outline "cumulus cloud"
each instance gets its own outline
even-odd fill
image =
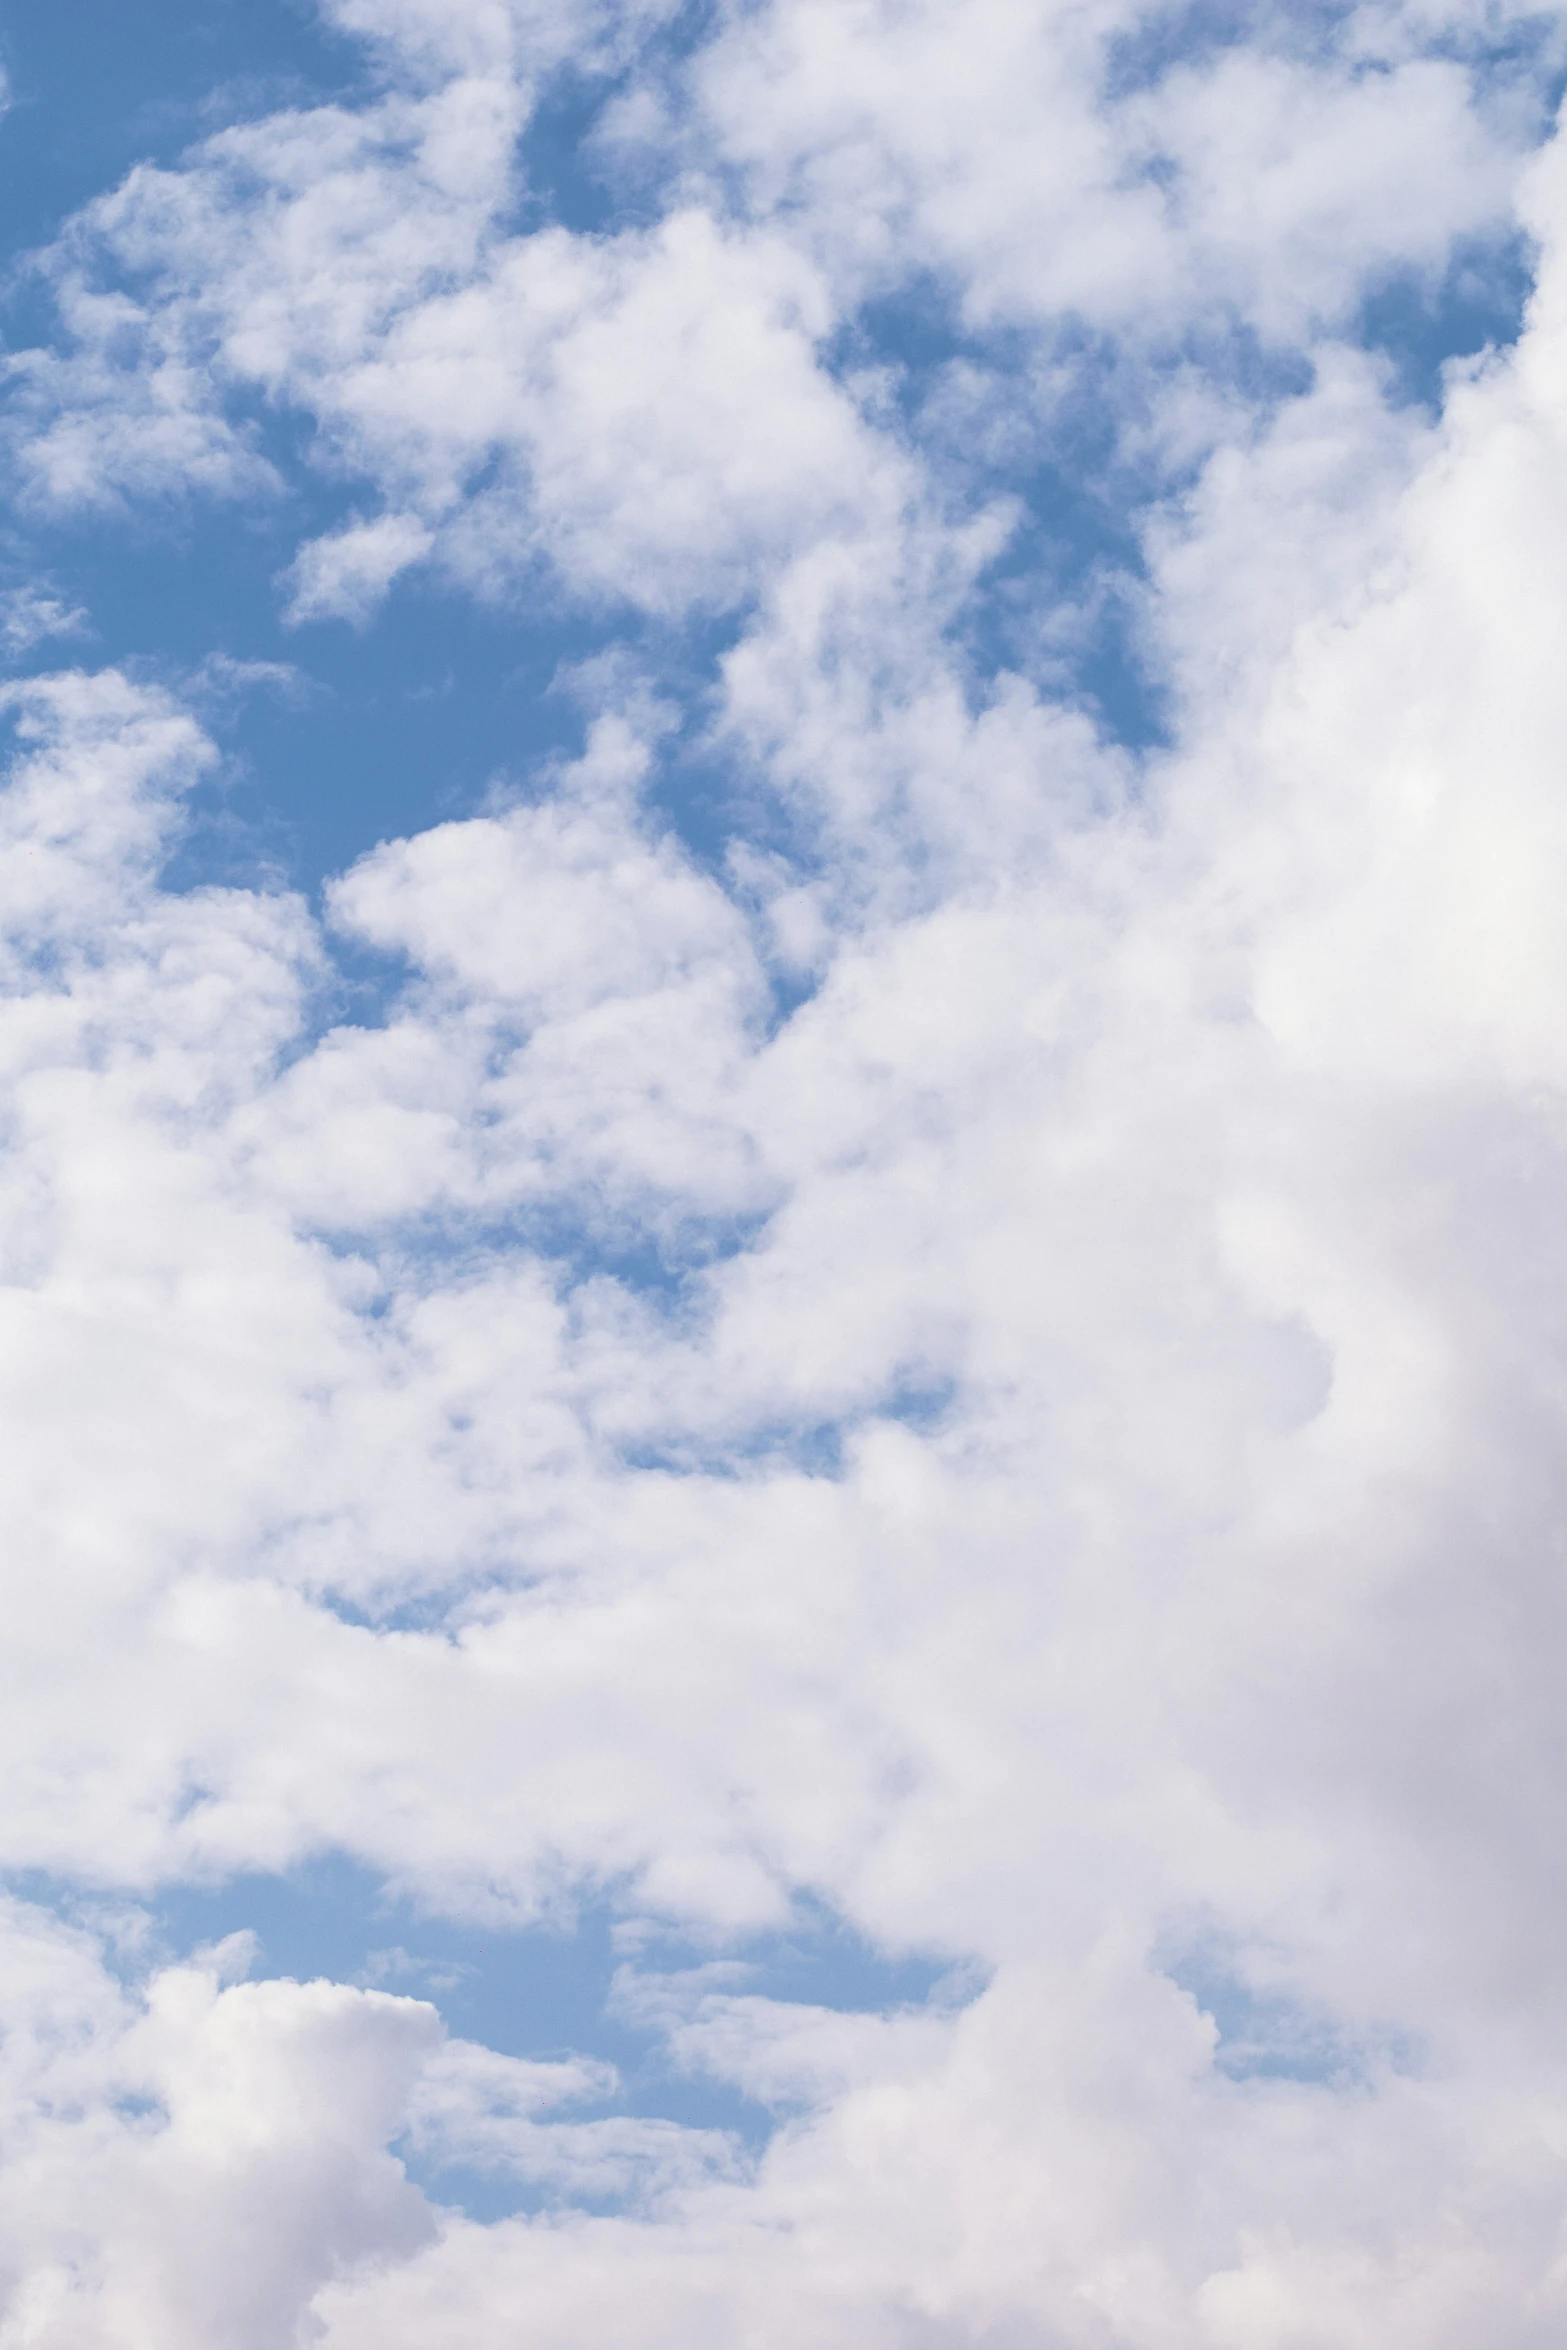
[[[940,272],[972,323],[1079,320],[1093,327],[1177,336],[1231,313],[1269,339],[1294,340],[1343,316],[1378,271],[1443,268],[1454,237],[1490,230],[1505,219],[1521,123],[1487,119],[1459,50],[1476,36],[1463,12],[1364,11],[1289,28],[1254,19],[1241,37],[1184,43],[1155,12],[1114,8],[1072,12],[990,0],[959,18],[938,6],[833,8],[826,0],[787,0],[737,17],[695,63],[696,99],[757,210],[794,212],[835,281],[885,286],[921,269]]]
[[[913,2350],[1048,2340],[1084,2350],[1543,2350],[1564,2320],[1559,1932],[1562,1053],[1563,161],[1478,18],[1390,9],[1176,55],[1129,12],[767,7],[670,50],[648,16],[583,19],[578,66],[626,76],[598,144],[657,204],[598,231],[517,223],[529,106],[575,35],[547,10],[341,0],[332,21],[374,41],[380,79],[364,99],[248,123],[99,200],[41,264],[63,293],[60,345],[23,358],[13,452],[33,508],[349,486],[292,561],[292,620],[355,619],[415,563],[524,617],[542,591],[646,627],[638,662],[584,669],[585,741],[469,814],[369,847],[322,895],[180,881],[182,806],[219,760],[192,705],[142,672],[70,670],[5,686],[0,1363],[7,1425],[0,1864],[73,1884],[69,1917],[15,1900],[0,1923],[0,2344],[247,2349],[722,2341]],[[247,1949],[161,1953],[142,1907],[162,1887],[272,1870],[345,1853],[428,1911],[515,1927],[598,1897],[631,1925],[614,2001],[682,2077],[746,2099],[766,2142],[638,2114],[602,2058],[487,2049],[380,1987],[247,1978]],[[1067,328],[1106,351],[1143,650],[1172,718],[1149,750],[984,651],[998,564],[1024,533]],[[1353,322],[1379,272],[1440,273],[1457,244],[1520,230],[1538,245],[1538,284],[1518,347],[1449,366],[1438,414],[1400,404]],[[945,1974],[928,2000],[855,2014],[766,1992],[732,1953],[812,1906]],[[946,345],[866,360],[870,300],[930,273],[984,349],[962,389]],[[690,758],[729,778],[728,841],[687,838],[671,814]],[[1012,401],[1027,455],[961,472],[952,422]],[[349,950],[390,973],[375,1020],[345,1018],[333,959]],[[481,2226],[459,2208],[463,2173],[508,2183],[522,2212]],[[657,630],[727,625],[698,689]],[[254,395],[311,420],[306,456],[269,451]],[[1297,368],[1248,389],[1234,355],[1245,336]],[[660,1932],[711,1955],[661,1967]]]
[[[7,2286],[6,2331],[13,2341],[209,2340],[251,2346],[286,2338],[302,2305],[322,2282],[389,2256],[408,2256],[434,2232],[430,2212],[383,2144],[441,2031],[433,2011],[413,2002],[329,1984],[224,1982],[244,1953],[225,1948],[199,1964],[161,1969],[138,1995],[121,1987],[94,1938],[22,1905],[8,1905],[4,1928],[6,2185],[0,2195],[0,2270]]]
[[[39,266],[61,305],[60,345],[18,354],[13,454],[26,495],[65,509],[158,492],[262,496],[279,485],[255,403],[311,421],[315,469],[380,503],[304,543],[285,585],[293,618],[366,617],[399,571],[428,560],[490,595],[556,587],[669,615],[754,604],[833,544],[883,570],[975,518],[952,511],[944,470],[923,474],[883,410],[900,366],[842,364],[867,331],[868,306],[932,289],[960,337],[1022,331],[1035,356],[996,383],[1010,425],[1046,435],[1070,382],[1120,416],[1146,463],[1164,438],[1146,427],[1171,387],[1113,373],[1116,353],[1198,349],[1232,399],[1207,414],[1209,444],[1280,393],[1257,349],[1283,362],[1345,332],[1366,300],[1396,281],[1438,287],[1457,253],[1505,242],[1549,67],[1538,24],[1364,11],[1291,40],[1269,25],[1187,55],[1132,7],[1076,16],[999,1],[974,12],[822,8],[802,0],[728,18],[690,56],[662,40],[657,10],[587,16],[496,4],[435,11],[377,1],[328,11],[416,71],[369,104],[298,111],[218,133],[176,169],[141,169],[83,213]],[[657,204],[654,223],[594,233],[515,224],[518,199],[548,204],[515,137],[564,70],[602,94],[596,168]]]

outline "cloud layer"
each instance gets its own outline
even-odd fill
[[[685,30],[658,11],[343,0],[322,13],[367,46],[361,100],[242,121],[100,198],[35,263],[59,333],[14,357],[7,463],[27,528],[151,529],[214,499],[291,518],[275,599],[304,647],[416,580],[529,624],[568,609],[611,648],[576,668],[581,749],[497,782],[486,807],[370,847],[322,895],[180,878],[183,807],[221,762],[191,685],[147,665],[20,674],[6,689],[1,1356],[6,1418],[0,1964],[2,2350],[388,2350],[742,2341],[761,2350],[1545,2350],[1566,2315],[1567,2053],[1559,1988],[1564,1013],[1567,165],[1545,117],[1559,24],[1433,5],[1250,19],[1220,42],[1124,8],[763,6]],[[518,1926],[605,1901],[623,1921],[618,2001],[687,2073],[766,2109],[763,2138],[639,2117],[592,2054],[515,2057],[446,2034],[433,2006],[360,1984],[247,1979],[247,1948],[162,1949],[144,1907],[161,1888],[275,1870],[342,1853],[435,1913]],[[947,1973],[927,2003],[873,2014],[763,1996],[731,1955],[811,1905]],[[1517,343],[1451,362],[1423,404],[1374,321],[1391,286],[1441,321],[1465,272],[1527,247],[1536,285]],[[1109,597],[1167,721],[1152,745],[1118,740],[1085,666]],[[546,172],[539,111],[562,85],[594,99],[576,162],[608,212],[585,226]],[[13,657],[85,620],[50,581],[8,605]],[[478,2223],[442,2180],[509,2180],[532,2215]],[[1063,556],[1065,481],[1103,513],[1099,547]],[[342,970],[377,970],[381,1012],[348,1017]]]

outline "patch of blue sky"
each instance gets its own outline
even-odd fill
[[[994,487],[1017,501],[1017,520],[983,583],[983,593],[959,616],[958,633],[981,680],[1014,670],[1042,690],[1084,706],[1109,741],[1135,752],[1167,741],[1169,728],[1163,685],[1142,647],[1140,599],[1147,575],[1139,527],[1147,493],[1129,495],[1119,473],[1110,411],[1086,395],[1073,417],[1057,421],[1050,453],[1023,472],[1000,475]]]
[[[655,223],[665,207],[670,166],[654,167],[646,154],[600,138],[606,118],[629,89],[667,84],[714,33],[722,13],[717,0],[678,0],[663,17],[625,31],[599,55],[567,60],[542,82],[518,141],[517,197],[508,225],[522,230],[548,222],[585,235],[619,232]]]
[[[170,513],[63,521],[32,547],[13,536],[0,561],[14,585],[44,574],[60,603],[86,613],[81,634],[31,649],[29,670],[90,658],[191,689],[230,753],[221,771],[192,794],[189,829],[169,878],[174,888],[207,881],[252,882],[269,871],[309,891],[377,843],[474,810],[496,784],[580,747],[582,717],[568,696],[549,690],[560,669],[601,649],[606,630],[575,614],[489,608],[430,579],[407,582],[391,595],[370,630],[333,622],[286,628],[276,579],[302,535],[331,528],[355,503],[351,491],[325,489],[299,468],[290,499]]]
[[[568,64],[543,90],[519,142],[519,196],[513,225],[524,229],[550,221],[579,234],[599,234],[656,219],[659,207],[656,190],[627,183],[624,174],[607,168],[593,137],[606,110],[623,86],[624,76],[588,72]]]
[[[241,658],[292,664],[299,673],[295,688],[247,692],[230,721],[233,752],[226,775],[199,790],[173,882],[213,878],[221,860],[240,881],[271,864],[295,886],[311,891],[382,842],[476,813],[495,791],[580,748],[581,713],[552,686],[560,666],[597,650],[598,633],[574,620],[539,619],[470,605],[438,584],[419,581],[393,591],[371,631],[326,622],[295,633],[263,621],[246,632]]]
[[[695,1474],[740,1479],[762,1471],[791,1470],[803,1476],[838,1481],[845,1477],[854,1436],[875,1425],[892,1422],[925,1436],[935,1435],[944,1426],[961,1390],[954,1379],[899,1374],[886,1389],[829,1418],[777,1419],[718,1437],[684,1437],[679,1440],[635,1440],[620,1447],[619,1457],[628,1468],[683,1476]]]
[[[478,1280],[524,1255],[542,1266],[563,1297],[591,1278],[611,1279],[657,1310],[667,1329],[697,1330],[712,1307],[705,1279],[715,1268],[753,1251],[768,1221],[768,1211],[697,1215],[658,1195],[595,1203],[586,1186],[577,1186],[568,1205],[559,1200],[515,1207],[498,1216],[455,1208],[365,1230],[334,1229],[324,1237],[335,1254],[376,1266],[382,1286],[363,1309],[374,1317],[391,1294],[408,1295],[427,1283]]]
[[[43,637],[12,665],[18,675],[81,662],[116,665],[166,684],[194,701],[227,756],[190,794],[187,823],[166,875],[167,885],[283,883],[311,894],[376,844],[475,813],[499,795],[530,794],[551,767],[581,750],[586,720],[573,679],[583,665],[612,650],[625,675],[651,679],[672,718],[648,797],[699,864],[715,870],[749,806],[745,780],[705,745],[721,660],[744,620],[699,617],[678,628],[624,609],[576,603],[544,574],[504,599],[484,600],[424,569],[396,583],[368,627],[332,619],[287,625],[279,581],[301,540],[333,531],[363,508],[362,484],[323,478],[308,458],[303,420],[258,407],[251,419],[255,444],[287,484],[282,496],[59,518],[29,537],[14,524],[0,541],[0,589],[44,586],[66,615],[81,615],[65,635]],[[384,1002],[397,974],[385,961],[339,946],[344,973]]]
[[[656,678],[683,717],[654,774],[650,800],[700,865],[717,869],[740,813],[733,772],[699,749],[720,656],[734,633],[705,623],[682,634],[540,598],[510,605],[482,603],[428,574],[398,583],[368,630],[333,621],[284,627],[275,580],[298,537],[298,514],[248,507],[154,519],[97,519],[55,527],[40,558],[15,542],[0,552],[0,576],[16,586],[44,576],[61,607],[87,615],[77,632],[30,647],[18,675],[90,660],[164,682],[192,701],[226,755],[189,793],[186,820],[165,875],[166,887],[288,885],[318,899],[322,885],[376,845],[544,788],[548,770],[582,749],[585,717],[570,680],[576,666],[611,646]],[[407,967],[338,939],[333,950],[353,1018],[375,1020],[397,996]],[[343,1013],[330,999],[319,1008],[328,1025]],[[318,502],[311,527],[332,526]]]
[[[729,2083],[676,2064],[647,2004],[634,1996],[637,1978],[676,1976],[725,1958],[724,1989],[848,2014],[889,2014],[903,2009],[962,2005],[984,1986],[950,1955],[877,1950],[822,1901],[801,1896],[786,1930],[744,1937],[721,1953],[655,1921],[632,1918],[610,1898],[588,1898],[547,1924],[481,1924],[419,1906],[349,1857],[329,1854],[277,1875],[240,1875],[221,1884],[168,1887],[147,1903],[135,1931],[121,1929],[108,1954],[128,1981],[241,1933],[255,1937],[254,1978],[329,1979],[429,2000],[453,2034],[510,2056],[542,2061],[582,2055],[615,2067],[619,2085],[609,2098],[572,2104],[559,2118],[581,2122],[618,2116],[728,2134],[738,2150],[755,2153],[765,2145],[780,2117]],[[483,2221],[542,2207],[559,2196],[520,2177],[407,2155],[410,2172],[438,2200]],[[32,1872],[13,1875],[7,1888],[17,1896],[102,1927],[106,1906],[60,1881]]]
[[[1136,22],[1113,34],[1106,45],[1103,87],[1106,98],[1113,101],[1154,88],[1174,66],[1196,67],[1208,62],[1255,34],[1258,10],[1240,0],[1217,6],[1214,0],[1172,0],[1168,6],[1149,8]],[[1287,17],[1270,13],[1270,23],[1281,36],[1320,43],[1330,37],[1343,12],[1339,7],[1320,5],[1297,6]]]
[[[595,60],[568,60],[542,88],[520,141],[519,222],[546,217],[580,233],[619,232],[654,225],[666,210],[688,160],[677,150],[673,156],[617,135],[616,104],[630,92],[660,97],[675,120],[689,108],[681,83],[682,70],[724,26],[724,0],[666,0],[666,13],[640,25]],[[704,172],[740,213],[746,208],[743,173],[711,154],[704,158]]]
[[[382,1633],[436,1636],[455,1646],[464,1623],[474,1614],[484,1614],[495,1597],[537,1580],[522,1561],[512,1573],[498,1575],[488,1568],[456,1581],[444,1571],[438,1588],[406,1595],[406,1586],[399,1586],[399,1594],[351,1600],[329,1587],[309,1588],[310,1601],[353,1629]]]
[[[849,1424],[845,1419],[802,1419],[795,1421],[773,1421],[735,1437],[628,1440],[619,1447],[619,1457],[628,1469],[677,1477],[702,1476],[735,1479],[784,1466],[806,1477],[837,1481],[844,1475]]]
[[[10,110],[0,151],[0,266],[48,240],[73,211],[111,186],[138,161],[168,164],[208,132],[279,108],[360,99],[369,85],[364,44],[334,29],[310,0],[70,0],[70,6],[38,6],[34,0],[0,0],[0,62],[10,83]],[[545,218],[591,233],[640,214],[638,190],[592,143],[604,110],[625,87],[632,61],[611,52],[597,68],[569,62],[545,82],[519,143],[518,226]],[[690,0],[646,33],[638,55],[642,76],[680,65],[709,35],[717,12],[711,0]]]
[[[593,2191],[580,2182],[542,2181],[514,2174],[499,2162],[488,2168],[437,2159],[404,2141],[394,2146],[406,2174],[434,2206],[482,2226],[510,2220],[542,2217],[565,2209],[592,2217],[630,2216],[642,2199],[636,2192]],[[583,2118],[574,2111],[569,2119]]]
[[[1368,292],[1353,330],[1352,340],[1385,356],[1399,398],[1439,413],[1448,367],[1489,349],[1506,349],[1518,339],[1533,282],[1534,257],[1529,241],[1521,234],[1458,246],[1440,282],[1409,271],[1390,278]]]
[[[138,161],[170,162],[207,132],[282,105],[315,103],[350,92],[363,77],[359,46],[334,35],[306,0],[69,0],[69,5],[40,5],[37,0],[6,0],[0,7],[0,60],[9,81],[10,107],[0,126],[0,263],[49,240],[70,213],[110,187]]]
[[[1378,2069],[1412,2070],[1418,2054],[1410,2038],[1391,2031],[1356,2035],[1345,2031],[1330,2014],[1277,1990],[1250,1985],[1212,1950],[1187,1954],[1166,1964],[1165,1971],[1213,2022],[1217,2033],[1214,2061],[1218,2070],[1233,2081],[1291,2081],[1305,2085],[1342,2088],[1357,2086]]]
[[[1103,89],[1111,101],[1153,88],[1174,68],[1200,68],[1229,50],[1259,45],[1259,32],[1275,52],[1298,58],[1324,59],[1344,56],[1346,31],[1353,45],[1348,54],[1358,70],[1371,74],[1386,68],[1369,50],[1364,20],[1351,0],[1299,0],[1288,10],[1248,5],[1246,0],[1169,0],[1169,5],[1152,7],[1108,41]],[[1564,44],[1559,14],[1543,7],[1532,15],[1480,10],[1427,34],[1427,53],[1482,65],[1496,94],[1526,92],[1542,128],[1560,100],[1563,87]]]
[[[956,503],[973,509],[1003,498],[1014,516],[1005,544],[953,621],[954,640],[967,656],[978,699],[1003,671],[1087,703],[1111,738],[1133,749],[1164,738],[1157,683],[1138,656],[1132,602],[1123,589],[1145,574],[1137,525],[1142,485],[1129,484],[1118,456],[1120,404],[1113,395],[1114,361],[1107,349],[1069,325],[1052,343],[1049,369],[1042,367],[1035,339],[1016,330],[969,332],[960,320],[958,290],[924,269],[895,291],[871,299],[828,341],[823,361],[840,380],[870,382]]]

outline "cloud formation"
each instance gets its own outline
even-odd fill
[[[547,606],[590,615],[614,650],[577,666],[581,747],[497,781],[487,806],[369,846],[321,895],[180,874],[185,805],[222,763],[191,683],[130,666],[31,673],[6,686],[1,1357],[7,1430],[0,1862],[21,1890],[0,1921],[2,2350],[427,2350],[436,2343],[986,2350],[1542,2350],[1561,2336],[1567,2082],[1559,1985],[1563,1059],[1564,170],[1544,109],[1559,27],[1458,9],[1355,9],[1204,42],[1127,8],[764,6],[677,39],[660,12],[341,0],[324,14],[367,44],[361,97],[238,123],[96,200],[34,265],[58,301],[58,338],[16,357],[8,457],[24,519],[286,509],[293,553],[269,589],[305,647],[337,620],[368,630],[407,574],[527,625]],[[158,1890],[279,1870],[345,1854],[429,1912],[517,1928],[599,1900],[622,1921],[617,2001],[681,2074],[763,2112],[760,2132],[644,2116],[591,2051],[517,2056],[447,2033],[433,2005],[360,1983],[259,1978],[244,1943],[171,1953],[147,1915]],[[1391,283],[1436,306],[1457,270],[1527,241],[1536,282],[1517,343],[1452,361],[1419,403],[1367,321]],[[735,1955],[816,1908],[883,1953],[923,1953],[942,1978],[928,2000],[873,2013],[765,1994]],[[1072,666],[1111,568],[1168,722],[1153,743],[1122,740]],[[530,128],[563,73],[596,98],[581,150],[613,217],[572,226]],[[1045,545],[1074,465],[1115,524],[1070,580]],[[79,618],[50,584],[7,606],[16,657]],[[521,2214],[477,2221],[451,2182],[510,2181]],[[357,957],[382,975],[378,1013],[350,1017],[342,972]],[[720,821],[697,825],[682,789],[718,773]]]

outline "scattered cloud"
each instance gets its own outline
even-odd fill
[[[1082,2350],[1536,2350],[1562,2326],[1560,1925],[1563,1087],[1564,161],[1527,81],[1527,20],[1394,6],[1192,39],[1134,11],[768,3],[674,37],[659,11],[333,0],[373,63],[362,98],[246,122],[95,200],[39,261],[59,336],[15,358],[9,454],[29,530],[157,528],[213,499],[267,513],[252,567],[291,625],[347,619],[371,648],[394,579],[520,634],[560,606],[611,642],[571,668],[583,737],[447,820],[371,838],[321,894],[195,881],[172,863],[215,754],[202,713],[263,685],[311,716],[295,670],[234,640],[176,691],[130,660],[9,682],[0,835],[0,1382],[8,1599],[0,1668],[0,1867],[28,1891],[0,1920],[0,2343],[246,2350],[750,2341],[761,2350],[929,2350],[1049,2339]],[[748,2120],[671,2119],[594,2050],[505,2051],[444,2030],[435,2001],[471,1978],[386,1941],[349,1982],[258,1978],[243,1936],[167,1965],[131,1918],[165,1886],[261,1876],[343,1854],[430,1916],[514,1931],[596,1899],[636,1922],[612,2007],[678,2081]],[[1048,581],[1071,482],[1106,521],[1169,723],[1152,749],[1116,739],[1074,608],[1037,672],[990,636],[1008,562]],[[1436,280],[1463,241],[1528,235],[1537,278],[1516,345],[1449,358],[1438,413],[1410,407],[1356,320],[1390,271]],[[806,1899],[878,1951],[957,1968],[964,1994],[858,2011],[763,1993],[735,1956],[791,1926]],[[621,215],[592,231],[547,218],[527,176],[529,126],[568,68]],[[16,657],[85,625],[57,585],[13,593],[0,623]],[[502,2183],[514,2216],[464,2217],[467,2175]],[[386,973],[372,1017],[344,1008],[355,957]],[[709,1955],[660,1972],[656,1926]]]
[[[41,644],[81,636],[91,629],[85,609],[67,604],[63,599],[41,587],[18,587],[0,598],[0,641],[13,661],[25,657]]]

